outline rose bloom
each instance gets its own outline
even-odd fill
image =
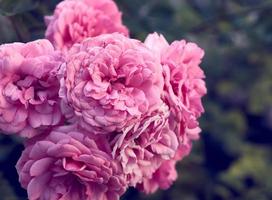
[[[40,130],[46,128],[56,125],[61,121],[61,114],[59,106],[58,89],[59,91],[59,82],[57,78],[57,71],[63,61],[61,54],[56,52],[51,44],[48,40],[38,40],[27,44],[19,43],[6,44],[0,46],[0,129],[6,133],[18,133],[22,136],[27,137],[31,137],[39,133]]]
[[[106,134],[115,131],[120,132],[140,121],[143,116],[146,116],[159,108],[162,102],[161,97],[163,90],[163,85],[162,66],[152,51],[147,48],[139,41],[128,38],[118,33],[106,34],[84,40],[81,44],[75,44],[71,49],[67,55],[67,60],[61,71],[61,87],[60,94],[65,105],[63,112],[69,117],[75,116],[82,127],[95,133],[101,133]]]
[[[137,185],[137,188],[147,194],[150,194],[156,192],[159,188],[165,190],[169,188],[178,177],[178,174],[175,168],[178,161],[180,161],[191,152],[191,143],[187,143],[186,145],[180,145],[174,157],[169,160],[165,160],[165,161],[161,163],[160,167],[153,173],[151,178],[147,178],[145,177],[141,183]]]
[[[120,165],[112,159],[110,148],[105,138],[92,137],[92,134],[81,131],[73,125],[60,127],[55,129],[45,137],[41,138],[34,138],[26,144],[26,148],[23,152],[21,157],[18,162],[16,167],[19,175],[19,179],[23,187],[27,189],[29,199],[34,200],[118,200],[121,195],[125,192],[127,186]]]
[[[187,140],[183,137],[188,137],[191,139],[198,139],[200,131],[198,119],[204,111],[201,101],[201,98],[205,95],[207,91],[204,80],[205,76],[203,71],[199,66],[204,55],[204,51],[195,44],[193,43],[188,43],[184,40],[180,41],[174,41],[170,46],[163,36],[155,33],[148,36],[145,42],[146,45],[155,52],[160,59],[163,66],[164,80],[164,100],[170,108],[171,112],[169,121],[171,122],[171,129],[178,133],[182,136],[181,140]]]
[[[58,4],[54,12],[53,16],[49,16],[45,17],[45,19],[47,26],[45,37],[51,41],[57,49],[61,50],[66,51],[74,44],[80,42],[84,39],[88,37],[92,37],[107,33],[111,33],[118,32],[128,36],[128,30],[122,23],[121,14],[113,0],[64,0]]]
[[[169,113],[169,108],[165,105],[161,105],[160,109],[153,112],[151,115],[146,117],[134,127],[116,136],[112,142],[114,146],[113,147],[113,152],[115,157],[122,165],[125,176],[126,175],[129,186],[135,186],[143,182],[143,180],[152,178],[153,174],[160,166],[164,161],[172,159],[175,155],[179,145],[178,136],[174,132],[170,130],[168,121]]]
[[[163,100],[170,109],[170,113],[168,118],[169,124],[169,130],[174,132],[178,136],[179,146],[174,157],[162,162],[154,173],[153,172],[151,177],[143,177],[143,181],[137,184],[137,188],[138,188],[146,193],[154,193],[159,188],[164,189],[168,189],[177,178],[177,173],[175,167],[176,163],[189,154],[192,146],[192,140],[198,139],[200,131],[198,119],[204,111],[201,101],[201,98],[207,93],[204,80],[205,77],[203,72],[199,66],[204,55],[204,51],[195,44],[193,43],[188,43],[183,40],[181,41],[176,41],[169,45],[163,36],[155,33],[148,36],[145,42],[145,45],[150,48],[159,59],[163,67],[164,85]]]

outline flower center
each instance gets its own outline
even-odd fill
[[[73,160],[75,159],[69,158],[63,158],[63,168],[68,171],[73,172],[83,171],[86,167],[87,166],[83,163],[78,161]]]

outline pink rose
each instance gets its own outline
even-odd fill
[[[18,133],[22,136],[27,137],[31,137],[39,133],[40,130],[46,128],[56,125],[61,121],[61,114],[59,106],[58,89],[59,91],[59,82],[56,76],[62,61],[60,53],[54,51],[54,48],[48,40],[39,40],[25,44],[17,43],[2,45],[0,47],[0,129],[7,133]]]
[[[154,193],[160,188],[165,190],[169,188],[176,179],[177,179],[178,175],[176,170],[175,167],[177,161],[176,161],[172,159],[171,160],[167,160],[162,163],[161,165],[155,172],[150,179],[146,178],[143,180],[142,184],[140,184],[136,187],[147,194],[151,194]]]
[[[105,138],[101,137],[92,137],[92,134],[79,131],[74,125],[57,128],[44,138],[39,140],[35,138],[26,144],[26,148],[23,152],[21,157],[16,166],[19,175],[19,179],[23,187],[27,189],[29,199],[32,200],[94,200],[119,200],[120,195],[124,193],[127,187],[125,181],[120,165],[112,159],[111,153],[109,147]]]
[[[191,149],[191,144],[186,144],[188,145],[181,145],[176,153],[175,157],[169,160],[165,160],[160,166],[153,174],[151,178],[144,178],[142,183],[137,185],[137,188],[143,191],[147,194],[150,194],[156,192],[159,188],[165,190],[169,188],[177,178],[178,176],[177,172],[175,168],[177,162],[181,160],[190,153]]]
[[[143,180],[152,178],[153,174],[160,166],[165,160],[169,160],[174,157],[178,147],[179,146],[178,137],[174,132],[170,130],[168,121],[169,113],[169,108],[165,105],[161,105],[160,110],[154,111],[151,115],[146,117],[140,122],[132,128],[127,131],[116,136],[112,143],[114,144],[113,149],[113,153],[118,161],[122,164],[123,170],[127,178],[128,184],[131,186],[135,186],[138,184],[143,182]]]
[[[175,41],[170,46],[163,36],[155,33],[148,36],[145,42],[146,46],[153,51],[153,52],[160,61],[163,67],[164,83],[164,91],[162,99],[170,109],[170,113],[168,119],[169,130],[175,133],[179,140],[179,146],[175,156],[161,162],[156,171],[149,177],[143,177],[143,180],[137,184],[137,188],[138,188],[146,193],[154,193],[159,188],[164,189],[168,189],[177,178],[177,173],[175,169],[176,163],[189,154],[191,149],[191,139],[197,139],[200,131],[198,119],[204,111],[201,101],[202,96],[206,94],[205,82],[203,80],[204,74],[199,65],[204,54],[203,50],[193,43],[187,43],[184,41]]]
[[[155,57],[153,53],[140,42],[136,40],[130,39],[120,34],[115,33],[113,34],[106,34],[85,40],[81,44],[77,44],[73,46],[67,55],[67,59],[66,63],[62,68],[61,90],[60,95],[67,106],[62,106],[65,114],[71,118],[72,115],[76,116],[81,126],[87,130],[91,130],[95,133],[107,133],[115,131],[120,132],[139,122],[142,118],[160,107],[162,102],[161,97],[163,90],[163,84],[162,67],[159,60]]]
[[[80,42],[84,39],[88,37],[92,37],[107,33],[111,33],[118,32],[128,36],[128,30],[122,23],[121,14],[113,0],[65,0],[58,4],[54,12],[53,16],[49,16],[45,18],[47,26],[46,35],[45,33],[46,38],[50,40],[54,45],[58,49],[66,51],[74,44]]]
[[[155,33],[148,36],[145,43],[149,48],[153,50],[160,59],[163,66],[165,87],[164,100],[171,109],[171,113],[170,118],[171,126],[175,131],[180,133],[184,137],[188,137],[192,139],[197,139],[200,131],[199,125],[197,120],[204,111],[201,101],[201,99],[207,92],[204,80],[205,76],[202,70],[199,66],[204,55],[204,51],[195,44],[193,43],[186,43],[184,40],[180,41],[176,41],[169,45],[162,35],[159,35]]]

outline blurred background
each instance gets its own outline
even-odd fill
[[[124,195],[123,200],[239,200],[272,200],[272,194],[272,38],[272,0],[147,0],[118,0],[117,3],[123,14],[124,23],[130,28],[132,37],[143,40],[149,32],[159,31],[170,41],[184,39],[195,42],[205,50],[206,54],[202,66],[206,74],[208,93],[203,102],[207,111],[201,119],[201,126],[203,130],[201,140],[195,142],[192,154],[177,165],[179,178],[168,191],[160,191],[153,195],[147,196],[131,189]],[[44,36],[45,25],[43,21],[43,16],[53,13],[55,5],[60,1],[52,0],[0,0],[0,43],[5,43],[19,41],[27,42]],[[23,148],[18,138],[0,135],[0,200],[26,200],[26,192],[19,186],[15,165]]]

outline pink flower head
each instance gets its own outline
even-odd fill
[[[54,45],[58,49],[66,51],[74,44],[80,42],[84,39],[88,37],[92,37],[107,33],[111,33],[118,32],[128,36],[128,30],[122,23],[121,14],[113,0],[65,0],[58,4],[54,12],[53,16],[49,16],[45,18],[47,26],[46,35],[45,33],[46,38],[50,40]]]
[[[146,117],[139,123],[135,126],[129,130],[119,135],[117,135],[113,141],[114,146],[113,148],[113,152],[117,160],[122,164],[124,173],[127,177],[128,184],[131,186],[136,186],[136,184],[142,183],[143,180],[147,179],[151,179],[153,174],[159,167],[161,163],[174,157],[178,147],[178,136],[174,132],[170,130],[168,120],[169,114],[169,110],[166,105],[162,105],[160,110],[154,111],[150,116]]]
[[[55,129],[51,133],[41,140],[34,139],[28,143],[16,167],[19,175],[19,179],[23,187],[27,189],[29,199],[32,200],[105,200],[119,200],[119,197],[125,192],[126,186],[125,180],[119,164],[113,160],[111,155],[105,138],[91,137],[91,134],[80,131],[73,125]]]
[[[145,178],[141,184],[139,184],[137,188],[143,191],[147,194],[150,194],[155,192],[160,188],[165,190],[168,189],[177,178],[177,172],[175,168],[176,162],[178,162],[173,159],[169,160],[164,161],[161,165],[155,172],[150,179],[146,178]]]
[[[62,61],[62,57],[59,53],[55,52],[53,47],[48,40],[39,40],[25,44],[17,43],[2,45],[0,47],[0,129],[7,133],[18,133],[22,136],[27,137],[31,137],[40,132],[38,130],[58,124],[61,119],[61,113],[59,107],[58,93],[59,87],[59,82],[56,76]]]
[[[153,173],[151,178],[144,178],[142,182],[143,183],[138,184],[137,187],[139,189],[147,194],[150,194],[156,192],[159,188],[165,190],[169,188],[177,178],[178,176],[177,172],[175,168],[176,167],[176,163],[181,160],[190,153],[191,149],[191,144],[186,144],[188,145],[181,145],[177,151],[175,157],[169,160],[165,160],[165,161],[161,163],[160,167]]]
[[[73,46],[67,55],[66,65],[63,66],[63,70],[60,95],[68,106],[64,106],[64,113],[70,116],[75,115],[78,119],[81,126],[87,130],[91,130],[95,133],[107,133],[115,131],[121,131],[140,121],[142,117],[158,109],[162,102],[161,97],[163,90],[163,84],[162,67],[159,60],[154,55],[152,51],[147,48],[140,42],[136,40],[130,39],[118,33],[106,34],[84,40],[81,44],[77,44]]]
[[[199,125],[197,120],[204,111],[201,101],[201,99],[207,92],[204,80],[205,76],[199,65],[204,55],[204,51],[195,44],[193,43],[186,43],[184,40],[180,41],[176,41],[169,45],[162,35],[159,35],[155,33],[148,36],[145,42],[146,45],[155,52],[160,59],[163,66],[165,87],[164,88],[164,100],[171,109],[171,117],[170,115],[171,127],[176,131],[187,136],[192,139],[197,139],[200,131]]]

